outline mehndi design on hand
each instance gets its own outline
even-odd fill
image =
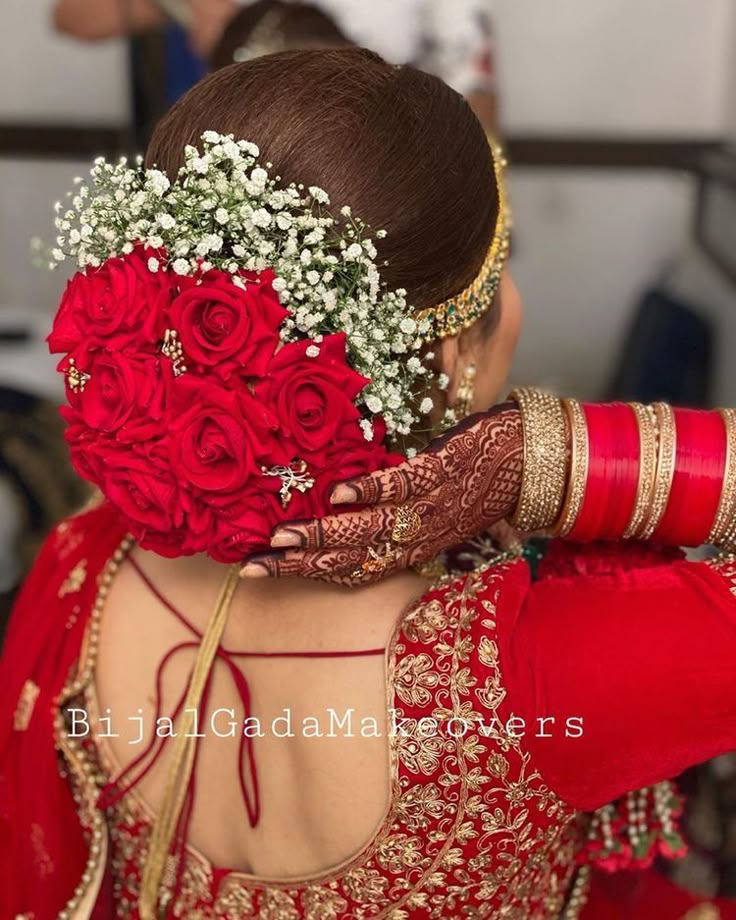
[[[473,416],[432,442],[425,451],[400,466],[380,471],[337,486],[333,494],[333,504],[360,504],[364,508],[307,522],[294,522],[278,528],[271,544],[278,552],[252,556],[243,570],[244,577],[300,575],[343,585],[368,584],[401,569],[432,560],[439,552],[484,530],[510,514],[518,501],[523,465],[522,425],[518,410],[510,403]],[[398,530],[407,534],[404,540],[396,540]],[[406,520],[412,523],[413,536],[406,530]],[[375,554],[384,560],[376,566]],[[415,515],[422,521],[417,528]]]

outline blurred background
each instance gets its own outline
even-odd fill
[[[736,405],[732,355],[736,354],[736,4],[731,0],[316,0],[313,6],[268,0],[39,0],[4,0],[0,53],[0,619],[49,524],[83,501],[84,491],[69,469],[54,408],[63,387],[43,342],[66,277],[32,266],[30,238],[53,239],[52,207],[96,155],[141,152],[154,122],[184,90],[210,68],[290,47],[333,46],[351,42],[370,47],[397,63],[410,62],[437,73],[467,97],[486,126],[505,140],[510,160],[510,189],[515,218],[513,268],[525,302],[526,320],[513,379],[586,398],[665,399],[692,406]],[[695,855],[672,873],[703,896],[736,894],[736,764],[724,758],[686,777],[692,794],[689,818]]]

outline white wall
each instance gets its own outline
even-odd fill
[[[493,0],[506,130],[516,133],[610,133],[719,136],[722,132],[729,73],[736,43],[732,29],[734,0]]]
[[[53,32],[51,22],[52,0],[2,0],[2,28],[0,35],[0,118],[7,121],[61,123],[68,122],[118,125],[128,117],[128,91],[124,76],[127,71],[126,51],[123,42],[85,43],[62,37]]]
[[[518,245],[512,266],[526,305],[526,321],[514,370],[514,380],[545,384],[593,398],[602,392],[611,375],[631,314],[644,287],[658,280],[663,268],[674,261],[683,264],[682,292],[718,322],[729,342],[736,337],[736,296],[733,290],[697,252],[691,241],[695,188],[692,178],[664,171],[533,170],[512,168],[511,186]],[[736,2],[725,0],[495,0],[504,129],[509,133],[626,137],[717,138],[729,132],[736,140]],[[718,399],[736,402],[736,382],[724,349],[716,371]]]
[[[629,318],[642,289],[656,279],[673,257],[686,249],[694,200],[694,183],[689,177],[647,172],[621,172],[518,169],[510,175],[510,193],[514,214],[515,234],[512,270],[524,300],[525,321],[513,373],[515,380],[543,384],[560,391],[591,397],[599,396],[608,383],[621,346]]]

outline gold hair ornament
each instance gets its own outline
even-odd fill
[[[507,163],[502,147],[494,138],[488,138],[493,157],[495,186],[498,194],[498,216],[494,235],[485,260],[475,278],[465,290],[440,304],[414,313],[413,317],[419,325],[421,337],[428,342],[455,335],[472,325],[492,306],[507,259],[510,247],[511,217],[505,186],[505,170]]]

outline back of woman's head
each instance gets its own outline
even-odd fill
[[[258,0],[238,9],[227,24],[217,44],[211,54],[209,62],[212,70],[217,70],[236,61],[246,61],[275,52],[293,49],[346,47],[352,44],[331,17],[317,6],[307,3],[295,3],[288,0]]]
[[[346,205],[375,230],[384,229],[388,235],[378,243],[380,258],[389,262],[381,271],[388,288],[407,288],[411,305],[420,308],[438,303],[462,290],[478,272],[493,237],[498,211],[492,156],[483,130],[464,99],[437,78],[409,67],[395,68],[367,50],[349,48],[340,50],[288,51],[233,65],[213,73],[187,93],[160,122],[149,146],[146,161],[174,175],[183,162],[185,145],[197,145],[203,132],[210,129],[258,144],[264,160],[273,164],[272,173],[286,181],[319,186],[329,193],[334,211]]]

